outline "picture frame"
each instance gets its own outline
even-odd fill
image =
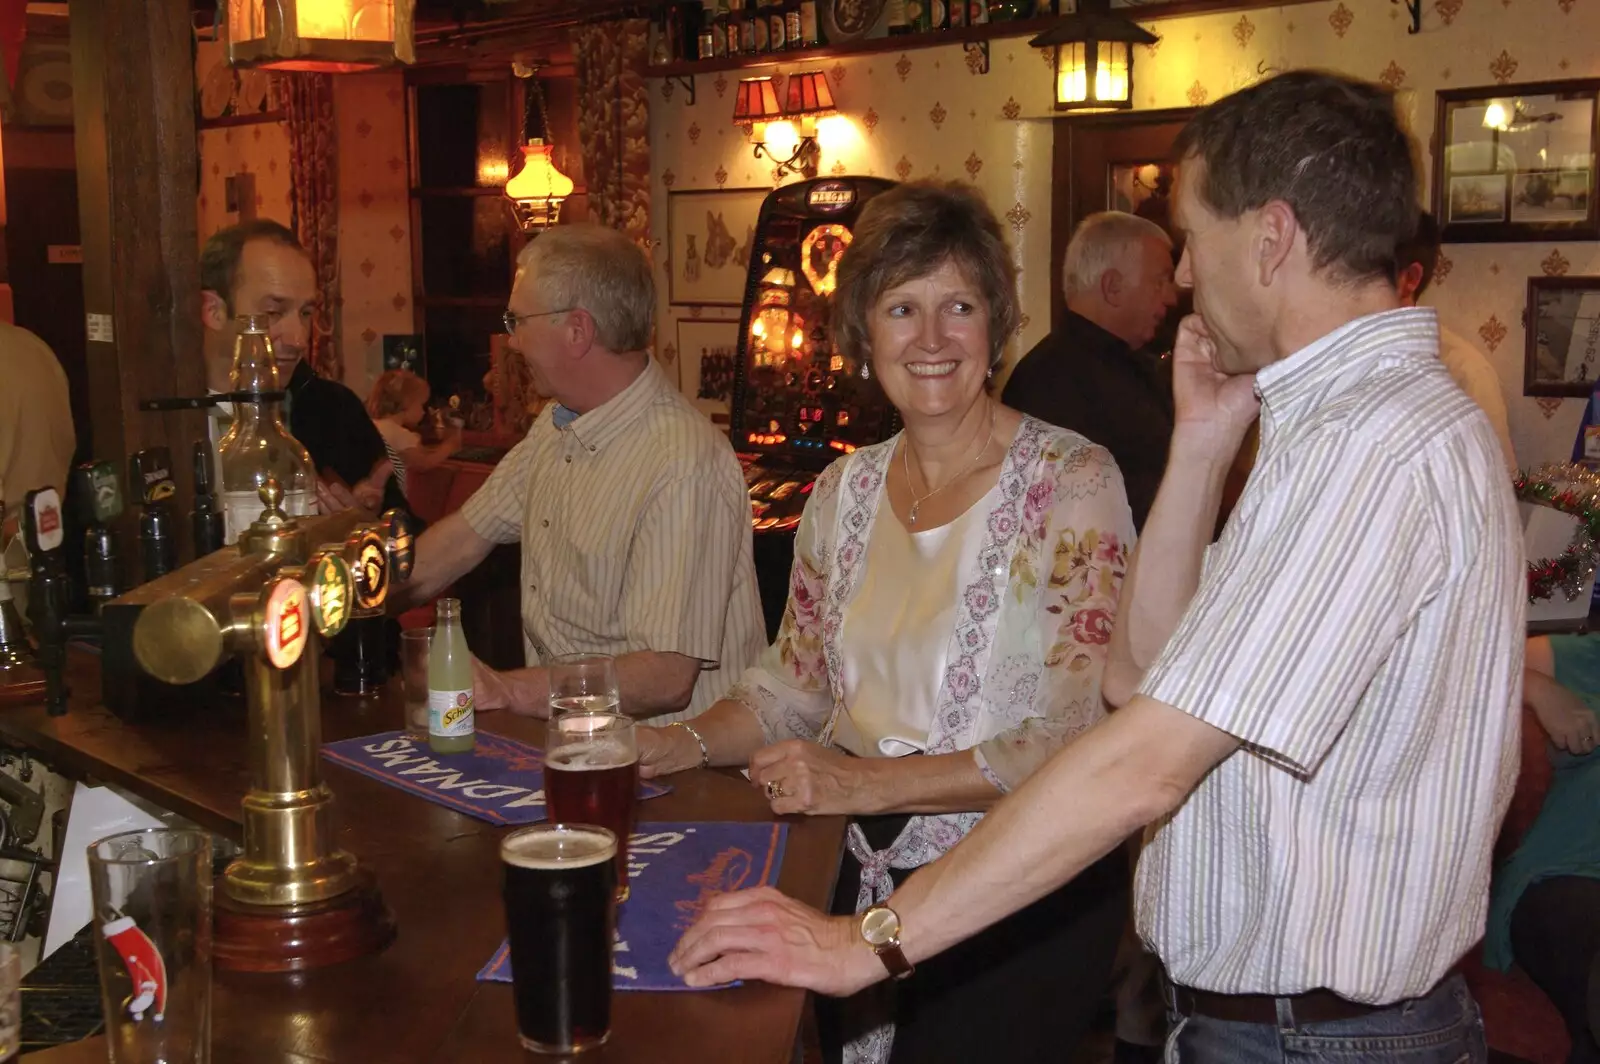
[[[1600,239],[1600,212],[1596,200],[1597,147],[1600,143],[1600,78],[1442,90],[1436,93],[1432,167],[1432,202],[1444,242],[1499,242]]]
[[[739,320],[716,320],[701,318],[680,318],[677,322],[676,339],[681,391],[710,417],[718,413],[727,414],[733,391],[740,325]]]
[[[1526,319],[1524,392],[1526,396],[1589,397],[1600,377],[1600,276],[1535,276],[1528,279]]]
[[[668,247],[669,301],[672,305],[741,306],[744,297],[755,228],[763,202],[771,191],[769,187],[675,191],[668,196]]]

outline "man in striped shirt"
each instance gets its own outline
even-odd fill
[[[831,921],[769,891],[726,896],[680,942],[673,963],[694,984],[753,977],[845,993],[885,976],[884,926],[893,926],[907,962],[938,952],[1055,888],[1142,825],[1152,825],[1136,886],[1139,933],[1169,970],[1176,1021],[1167,1059],[1235,1064],[1293,1061],[1484,1061],[1481,1019],[1453,964],[1483,933],[1492,842],[1514,782],[1526,588],[1518,516],[1493,429],[1439,363],[1434,312],[1398,306],[1395,244],[1416,226],[1413,157],[1387,91],[1333,75],[1295,71],[1257,84],[1202,111],[1180,137],[1176,221],[1188,239],[1177,280],[1194,286],[1197,315],[1185,321],[1174,357],[1176,423],[1168,467],[1130,569],[1104,689],[1121,708],[1073,743],[991,811],[958,847],[911,878],[869,922]],[[1252,476],[1218,543],[1206,547],[1230,458],[1260,409],[1262,448]]]
[[[587,225],[554,227],[523,249],[505,321],[540,393],[555,399],[462,509],[432,526],[420,537],[407,600],[424,601],[478,564],[497,543],[521,542],[522,617],[527,668],[498,672],[473,662],[477,707],[544,715],[548,712],[544,663],[564,653],[614,654],[623,710],[658,725],[696,715],[715,702],[762,650],[764,629],[753,569],[748,498],[741,469],[725,437],[669,383],[647,351],[656,297],[649,264],[639,249],[614,230]]]

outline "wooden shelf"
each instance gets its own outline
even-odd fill
[[[199,119],[196,124],[197,130],[225,128],[268,123],[278,123],[287,121],[287,112],[280,110],[275,110],[249,114],[224,116],[224,117]]]
[[[998,37],[1033,36],[1058,22],[1055,15],[1028,19],[990,23],[945,30],[861,39],[819,47],[771,53],[752,54],[654,65],[647,68],[646,77],[684,77],[704,73],[785,64],[815,62],[836,57],[901,51],[992,39]]]

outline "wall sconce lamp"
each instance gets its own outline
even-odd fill
[[[557,224],[563,201],[574,192],[574,181],[557,168],[552,157],[553,147],[541,138],[530,138],[521,148],[523,164],[507,183],[504,192],[519,230],[525,234],[537,233]],[[514,74],[526,82],[524,127],[526,131],[528,115],[536,103],[541,116],[541,131],[549,133],[549,122],[542,90],[534,68],[519,63],[513,65]]]
[[[1078,13],[1060,18],[1056,25],[1029,41],[1031,47],[1056,47],[1055,110],[1085,113],[1130,109],[1133,101],[1133,45],[1155,43],[1159,38],[1136,24],[1109,14],[1109,0],[1082,0]]]
[[[819,153],[817,142],[817,122],[837,113],[826,75],[819,71],[792,74],[787,81],[786,105],[780,107],[773,78],[768,76],[741,79],[733,116],[735,124],[747,127],[756,158],[766,157],[775,163],[780,176],[792,173],[815,174]]]
[[[220,0],[226,19],[229,65],[273,70],[336,73],[360,72],[415,61],[413,34],[415,0]]]

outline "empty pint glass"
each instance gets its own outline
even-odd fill
[[[635,824],[638,786],[638,752],[634,721],[622,713],[578,711],[553,716],[548,724],[544,782],[548,816],[551,823],[592,824],[607,828],[617,839],[615,861],[619,902],[628,897],[627,842]]]
[[[519,1039],[524,1047],[539,1053],[566,1054],[604,1045],[610,1029],[611,961],[615,914],[615,857],[617,841],[610,831],[593,826],[546,823],[512,832],[501,843],[504,872],[504,896]]]
[[[109,1056],[111,1064],[209,1064],[212,957],[212,841],[206,833],[191,830],[155,829],[113,835],[89,845],[88,855],[95,928],[94,936]]]

